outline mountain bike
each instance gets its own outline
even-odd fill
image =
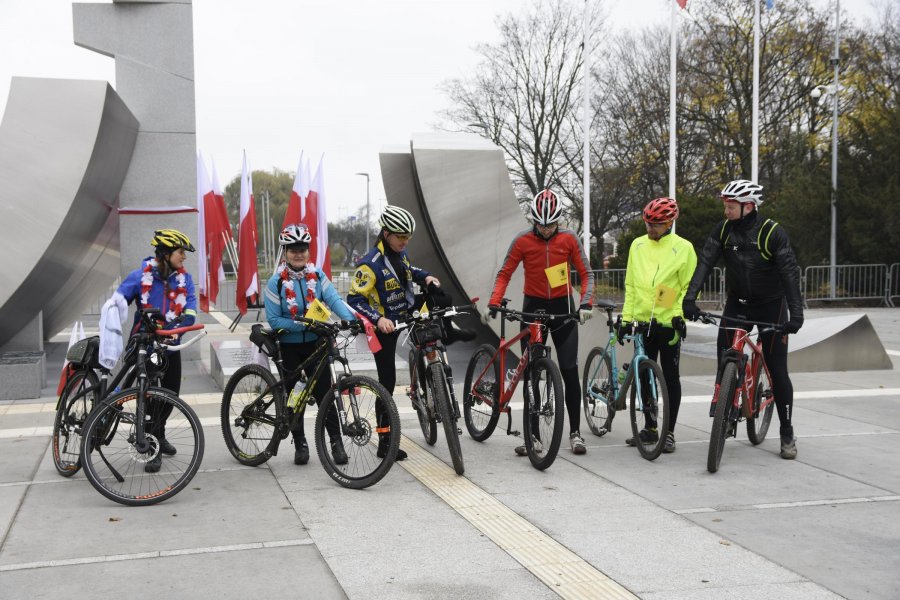
[[[423,314],[416,310],[410,318],[398,322],[397,331],[409,327],[408,342],[411,346],[408,357],[410,376],[409,396],[418,418],[426,443],[433,446],[437,438],[437,422],[442,423],[452,462],[457,474],[462,475],[465,469],[459,438],[461,432],[457,425],[460,416],[460,412],[453,385],[452,371],[442,339],[446,336],[441,319],[464,313],[466,307],[433,308]]]
[[[352,375],[345,355],[347,345],[364,328],[357,322],[330,323],[295,317],[311,331],[320,336],[314,352],[294,370],[286,370],[281,355],[280,332],[253,325],[249,339],[272,359],[278,371],[277,379],[270,371],[256,364],[243,365],[230,378],[224,390],[221,408],[221,426],[226,445],[236,461],[249,466],[261,465],[277,454],[280,442],[286,439],[303,414],[306,405],[318,402],[312,393],[319,379],[330,375],[332,384],[319,406],[315,422],[315,443],[321,464],[330,477],[342,486],[354,489],[369,487],[382,479],[394,463],[399,446],[401,431],[399,415],[392,397],[382,385],[370,377]],[[338,431],[331,440],[332,445],[338,444],[346,451],[346,460],[336,459],[328,445],[328,428]],[[292,394],[285,382],[299,378],[306,384],[300,394]],[[380,436],[387,436],[388,446],[384,456],[379,456],[376,449]],[[304,371],[311,371],[312,375],[305,377]]]
[[[201,324],[170,329],[160,329],[161,313],[156,309],[140,311],[138,331],[131,337],[125,363],[134,362],[134,385],[112,393],[90,411],[83,425],[80,459],[87,479],[102,495],[116,502],[132,506],[149,505],[168,499],[184,489],[199,469],[204,451],[204,437],[200,420],[190,406],[170,390],[150,386],[151,381],[158,380],[165,368],[167,352],[179,352],[196,343],[203,335],[197,336],[180,346],[174,343],[182,334],[203,329]],[[106,389],[105,377],[93,392],[86,387],[80,391],[82,399],[99,397]],[[68,421],[74,413],[66,413],[66,431],[77,436],[77,423]],[[163,455],[162,440],[167,441],[175,452]],[[130,369],[123,368],[123,381],[130,378]],[[92,376],[83,371],[82,380],[90,381]],[[74,397],[66,405],[84,401]]]
[[[726,439],[737,435],[738,422],[745,419],[748,437],[754,446],[764,441],[771,421],[775,400],[771,376],[758,339],[756,343],[750,338],[782,330],[778,324],[749,321],[727,316],[728,321],[750,326],[746,328],[737,326],[725,328],[735,332],[731,347],[724,351],[718,367],[710,414],[713,418],[707,464],[708,472],[715,473],[719,468]],[[723,319],[723,315],[701,312],[700,319],[704,323],[715,324]],[[754,335],[749,332],[754,326],[758,329]]]
[[[612,423],[616,412],[626,408],[626,399],[630,397],[629,412],[631,427],[637,449],[643,458],[654,461],[662,451],[668,431],[668,415],[669,405],[668,392],[660,365],[646,355],[644,348],[644,339],[658,330],[654,321],[634,324],[634,334],[621,336],[623,340],[634,342],[634,353],[631,362],[623,364],[624,378],[617,366],[616,343],[618,339],[612,317],[615,305],[601,300],[596,304],[607,311],[609,336],[606,346],[593,348],[588,355],[583,374],[583,404],[586,420],[592,433],[600,437],[612,430]],[[637,415],[644,415],[645,422],[656,424],[657,434],[655,439],[651,437],[641,438]]]
[[[562,380],[559,368],[550,358],[550,350],[544,342],[549,323],[578,319],[573,315],[553,315],[541,310],[532,314],[506,308],[509,299],[504,299],[497,310],[501,317],[501,332],[499,349],[484,343],[473,354],[468,364],[464,386],[464,414],[467,430],[473,439],[480,442],[489,438],[495,429],[501,413],[507,414],[507,435],[520,435],[519,431],[513,431],[510,402],[519,381],[524,377],[524,406],[523,425],[525,449],[532,465],[539,470],[547,469],[556,458],[562,437],[565,414]],[[506,371],[507,353],[521,340],[528,339],[516,368]],[[505,340],[505,324],[507,320],[521,322],[528,325],[510,340]]]

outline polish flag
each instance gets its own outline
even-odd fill
[[[209,312],[209,280],[207,254],[206,219],[205,195],[208,193],[212,196],[211,184],[209,184],[207,172],[200,153],[198,153],[196,166],[198,222],[197,243],[196,247],[198,259],[198,277],[199,307],[205,312]]]
[[[209,313],[209,304],[216,302],[220,283],[224,278],[224,270],[222,266],[222,260],[226,245],[231,233],[227,218],[223,221],[220,206],[224,207],[224,203],[219,203],[216,197],[213,185],[210,181],[202,156],[198,156],[198,210],[200,214],[199,241],[198,247],[200,294],[200,308]]]
[[[326,199],[324,177],[324,154],[320,161],[311,185],[306,204],[308,217],[307,224],[315,222],[315,253],[311,252],[310,260],[330,278],[331,272],[330,251],[328,241],[328,233],[326,207]]]
[[[239,259],[236,300],[236,304],[241,314],[246,314],[248,307],[248,299],[255,305],[259,290],[258,282],[257,233],[254,202],[252,191],[252,175],[248,170],[247,159],[244,151],[241,180],[238,249]]]
[[[216,207],[220,214],[220,222],[224,224],[224,231],[229,241],[233,240],[233,234],[229,217],[227,212],[227,208],[224,201],[224,193],[219,181],[214,161],[212,163],[212,187],[216,201]],[[224,280],[224,271],[221,279]]]
[[[282,229],[291,224],[298,224],[303,222],[304,210],[304,202],[309,190],[309,171],[307,162],[302,152],[301,152],[294,183],[283,222]]]

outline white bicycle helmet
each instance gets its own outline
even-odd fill
[[[410,212],[400,207],[387,204],[378,222],[381,227],[390,233],[401,235],[413,235],[416,225],[415,220]]]
[[[562,206],[556,194],[551,189],[545,189],[538,193],[534,198],[531,204],[531,216],[535,223],[539,225],[546,226],[556,222],[562,217]]]
[[[739,179],[730,182],[721,191],[721,198],[725,200],[735,201],[741,203],[752,202],[758,207],[763,203],[762,196],[763,187],[748,180]]]
[[[279,242],[282,247],[292,246],[300,244],[310,245],[312,241],[312,237],[307,227],[303,224],[291,224],[284,228],[279,237]]]

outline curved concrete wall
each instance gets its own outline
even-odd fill
[[[0,347],[43,310],[45,331],[49,336],[68,325],[82,313],[85,303],[79,299],[94,298],[118,276],[118,219],[114,212],[135,144],[139,123],[107,82],[16,77],[12,81],[9,98],[0,128],[0,221],[7,227],[0,239],[0,282]]]

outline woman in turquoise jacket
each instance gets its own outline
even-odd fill
[[[294,320],[295,316],[304,316],[313,300],[320,300],[342,320],[355,320],[355,316],[324,273],[309,262],[309,247],[313,238],[304,224],[289,225],[281,232],[279,239],[284,255],[283,260],[267,283],[264,296],[264,302],[267,320],[271,328],[282,333],[280,338],[283,363],[286,370],[290,371],[295,369],[314,352],[319,336],[308,329],[305,325]],[[337,464],[346,464],[348,459],[339,434],[337,417],[332,411],[326,421],[326,428],[329,433],[333,458]],[[303,414],[292,431],[295,447],[294,464],[303,465],[309,461],[309,447],[304,435]],[[329,375],[320,377],[312,391],[315,398],[320,401],[325,397],[332,383]],[[298,379],[286,380],[287,389],[292,389]],[[308,377],[313,374],[311,368],[305,371]]]

